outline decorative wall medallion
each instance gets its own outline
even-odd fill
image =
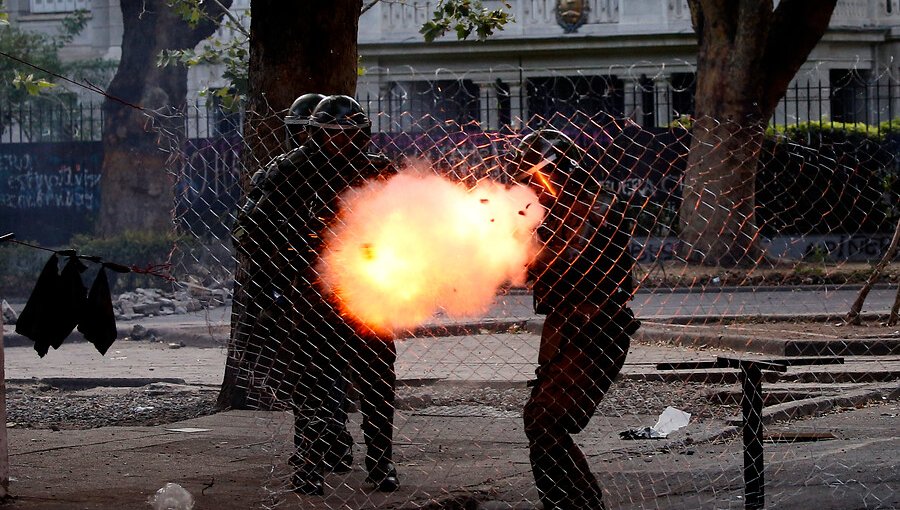
[[[573,33],[586,22],[589,7],[586,0],[557,0],[556,7],[556,16],[558,24],[564,29],[565,33]]]

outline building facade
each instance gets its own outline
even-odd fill
[[[461,122],[478,121],[487,130],[520,123],[531,117],[569,109],[629,118],[644,126],[665,126],[680,116],[692,114],[696,44],[686,0],[509,0],[512,22],[485,41],[458,41],[452,34],[426,44],[419,30],[435,9],[437,0],[381,1],[370,4],[360,20],[359,49],[364,72],[359,79],[358,95],[377,119],[376,129],[386,131],[402,130],[424,115]],[[833,121],[876,123],[899,115],[900,94],[894,92],[900,73],[900,0],[839,0],[829,29],[795,79],[773,120],[786,123],[827,118]],[[122,21],[117,0],[6,0],[11,20],[26,29],[54,31],[63,17],[79,8],[90,11],[87,28],[62,52],[66,59],[99,58],[118,59],[121,53]],[[200,67],[191,69],[189,91],[223,85],[218,68]],[[239,14],[249,9],[250,0],[234,0],[232,10]],[[506,8],[500,0],[485,0],[487,9]],[[223,29],[218,37],[231,37]]]

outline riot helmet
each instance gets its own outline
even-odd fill
[[[591,175],[589,170],[583,168],[580,164],[585,158],[584,152],[578,147],[572,139],[560,131],[553,129],[540,129],[525,136],[512,154],[512,167],[510,173],[515,181],[531,186],[538,192],[542,202],[548,203],[558,200],[565,195],[566,199],[573,197],[583,191],[597,191],[599,184]]]
[[[538,171],[548,174],[566,158],[570,159],[577,158],[578,149],[573,140],[560,131],[552,129],[542,129],[533,132],[523,137],[518,146],[513,150],[512,157],[513,166],[512,171],[514,180],[525,183]]]
[[[324,95],[316,93],[307,93],[296,98],[290,107],[288,113],[284,119],[286,130],[286,143],[289,150],[300,146],[305,142],[308,137],[308,133],[309,117],[315,108],[321,100],[325,99]]]
[[[365,151],[371,139],[371,122],[358,102],[350,96],[342,95],[333,95],[327,97],[318,103],[309,118],[312,139],[323,150],[332,155],[342,154],[348,158],[357,153],[361,153]]]

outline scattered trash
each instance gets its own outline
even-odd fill
[[[662,439],[665,437],[651,427],[644,427],[642,428],[627,430],[619,433],[621,439],[626,440],[653,439]]]
[[[15,325],[18,319],[18,314],[6,300],[2,300],[0,303],[0,308],[2,308],[3,323],[7,325]]]
[[[148,339],[150,337],[150,333],[147,328],[139,324],[133,326],[129,336],[131,339],[136,341]]]
[[[178,484],[174,483],[168,483],[158,490],[148,501],[154,510],[192,510],[194,506],[194,500],[192,496],[188,491]]]
[[[669,406],[660,415],[656,424],[652,427],[645,427],[623,431],[619,433],[621,439],[626,440],[651,439],[661,439],[665,438],[671,433],[688,425],[691,414]]]
[[[168,428],[164,430],[174,432],[193,433],[210,431],[212,429],[203,428],[187,427],[182,428]]]
[[[691,414],[669,406],[662,413],[653,428],[665,436],[675,431],[688,425],[691,415]]]
[[[155,406],[139,406],[134,408],[133,407],[133,411],[138,413],[155,410]]]

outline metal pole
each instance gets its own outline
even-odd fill
[[[744,474],[745,492],[745,510],[755,510],[764,508],[764,465],[762,435],[763,431],[762,420],[763,399],[761,386],[762,378],[762,371],[757,365],[751,362],[741,362],[740,378],[742,387],[741,407],[743,418]]]
[[[0,429],[0,498],[6,498],[9,493],[9,471],[8,438],[6,426],[7,419],[6,400],[5,369],[5,354],[3,346],[3,314],[0,312],[0,421],[3,425]],[[12,237],[12,234],[5,234],[0,240],[4,240]]]

